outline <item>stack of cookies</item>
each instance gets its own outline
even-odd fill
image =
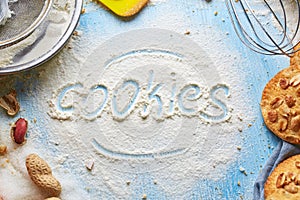
[[[275,135],[288,142],[294,144],[300,144],[300,52],[298,52],[290,59],[290,66],[281,71],[271,79],[264,89],[262,96],[261,105],[262,114],[266,125]],[[278,165],[268,178],[265,184],[264,195],[266,200],[300,200],[300,154],[287,159]]]

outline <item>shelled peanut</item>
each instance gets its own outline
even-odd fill
[[[26,119],[22,118],[20,118],[12,125],[11,130],[11,137],[15,143],[19,144],[23,144],[26,140],[25,138],[28,127],[28,123]]]

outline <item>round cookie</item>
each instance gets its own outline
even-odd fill
[[[299,50],[300,48],[300,43],[298,44],[294,47],[295,52],[296,50],[297,52],[292,56],[291,55],[290,62],[290,66],[295,65],[300,65],[300,50]],[[299,51],[297,51],[298,49]]]
[[[261,107],[262,114],[266,125],[273,133],[282,139],[288,142],[296,144],[300,144],[300,66],[292,66],[281,71],[271,79],[264,89],[262,94]]]
[[[268,178],[264,186],[264,194],[265,200],[299,200],[300,198],[300,155],[296,155],[296,156],[291,157],[282,162],[276,167]]]

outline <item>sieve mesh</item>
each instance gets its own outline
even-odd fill
[[[17,42],[23,39],[31,33],[37,26],[42,20],[44,15],[46,15],[52,1],[44,0],[17,0],[19,1],[9,2],[9,9],[14,13],[11,18],[8,19],[4,25],[0,26],[0,48],[2,44],[3,45],[9,46],[9,45]]]

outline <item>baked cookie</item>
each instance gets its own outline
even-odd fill
[[[288,142],[296,144],[300,144],[300,66],[295,65],[285,69],[281,71],[271,79],[264,89],[262,94],[261,107],[262,113],[265,123],[270,130],[276,135],[282,139]]]
[[[268,178],[264,186],[264,194],[265,200],[299,200],[300,198],[300,155],[296,155],[296,156],[291,157],[280,163],[274,170]]]
[[[300,65],[300,51],[296,52],[290,59],[290,66],[295,65]],[[296,50],[300,49],[300,43],[294,47],[294,50]]]

